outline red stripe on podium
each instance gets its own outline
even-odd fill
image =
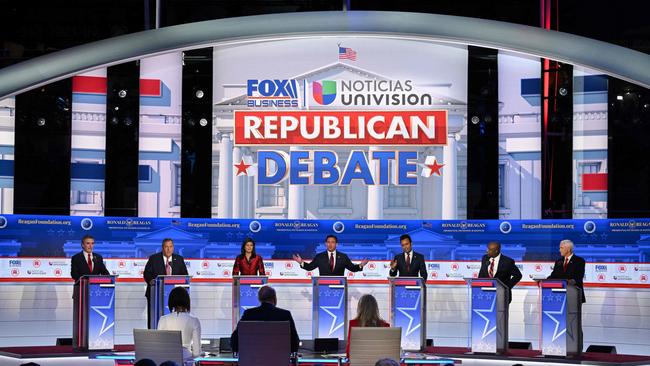
[[[475,282],[471,282],[471,286],[474,287],[493,287],[495,283],[487,281],[483,282],[473,281]]]
[[[563,288],[563,284],[558,282],[559,283],[542,283],[542,288]]]
[[[319,284],[328,285],[338,285],[342,284],[341,281],[342,280],[328,279],[319,279],[318,282]]]

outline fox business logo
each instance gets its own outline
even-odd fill
[[[427,268],[428,270],[432,270],[439,271],[440,269],[440,264],[438,263],[429,263],[427,264]]]
[[[255,79],[251,79],[247,81],[247,106],[251,108],[262,107],[297,108],[299,105],[298,100],[299,90],[297,81],[292,79],[265,79],[261,80]]]
[[[596,265],[595,267],[595,271],[598,272],[607,272],[607,265]]]

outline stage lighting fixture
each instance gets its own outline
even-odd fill
[[[486,123],[490,123],[492,120],[490,115],[488,115],[484,117],[484,119]]]
[[[125,98],[127,94],[127,91],[123,89],[118,92],[118,96],[121,98]]]
[[[559,94],[562,96],[566,96],[568,92],[567,88],[561,87],[559,89]]]
[[[195,120],[193,118],[189,118],[187,121],[188,125],[191,126],[195,126]]]
[[[203,98],[204,94],[204,92],[200,89],[195,92],[195,94],[196,98],[200,99]]]
[[[43,117],[37,119],[37,125],[40,126],[44,126],[46,122],[46,121]]]
[[[617,95],[617,100],[623,100],[623,96],[621,95]]]
[[[199,124],[203,127],[207,126],[208,123],[207,119],[203,118],[201,118],[199,122]]]
[[[131,126],[132,124],[132,119],[128,117],[127,116],[124,120],[124,124],[127,126]]]
[[[111,120],[111,124],[116,125],[120,122],[119,121],[117,117],[112,117]]]
[[[480,120],[478,116],[472,116],[471,118],[471,122],[474,124],[478,124]]]

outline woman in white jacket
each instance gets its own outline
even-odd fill
[[[159,319],[158,326],[158,330],[181,330],[183,350],[183,357],[187,360],[201,355],[201,326],[198,318],[190,314],[190,298],[188,292],[182,287],[176,287],[170,293],[168,300],[168,306],[171,313],[163,316]]]

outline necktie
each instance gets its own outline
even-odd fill
[[[410,254],[408,253],[406,253],[406,271],[409,272],[410,272]]]
[[[565,272],[566,272],[569,260],[568,258],[565,258],[563,267],[564,271]]]
[[[87,262],[90,273],[92,273],[93,268],[91,255],[92,254],[88,253],[88,257]]]
[[[491,258],[490,261],[489,273],[489,277],[492,278],[494,277],[494,258]]]
[[[172,269],[170,265],[170,261],[168,260],[167,259],[166,266],[166,275],[171,275],[172,273]]]
[[[330,271],[333,272],[334,266],[334,258],[333,253],[330,253],[330,257],[329,262]]]

